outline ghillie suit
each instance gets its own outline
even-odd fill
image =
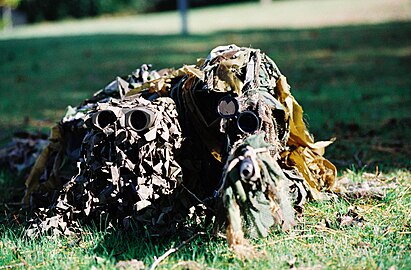
[[[78,107],[69,109],[65,117],[53,130],[50,142],[38,158],[26,182],[27,188],[24,202],[37,209],[40,218],[35,231],[54,230],[69,232],[76,228],[76,220],[95,220],[103,216],[127,226],[132,222],[153,232],[162,234],[173,232],[187,220],[187,216],[193,208],[206,209],[203,215],[214,216],[217,226],[225,225],[229,242],[233,247],[246,245],[245,236],[265,236],[275,224],[286,230],[296,224],[295,213],[301,214],[306,198],[320,199],[323,191],[332,188],[336,175],[336,167],[323,157],[324,149],[330,142],[314,142],[303,121],[302,109],[290,93],[290,87],[273,61],[259,50],[230,45],[214,48],[206,59],[191,66],[184,66],[177,70],[151,71],[146,64],[129,76],[117,79]]]
[[[195,183],[206,183],[214,189],[214,197],[223,199],[223,209],[217,207],[217,213],[223,213],[227,220],[227,235],[231,245],[239,247],[246,245],[244,231],[251,236],[267,236],[269,229],[276,224],[286,230],[296,224],[295,213],[301,214],[307,195],[314,199],[321,199],[322,192],[332,187],[336,177],[336,167],[323,157],[324,147],[332,142],[314,142],[303,121],[303,112],[301,107],[292,96],[285,78],[272,60],[258,50],[238,47],[234,45],[215,48],[198,68],[187,69],[186,75],[172,92],[173,99],[177,101],[184,136],[192,151],[186,151],[191,160],[197,160],[203,165],[200,170],[194,174],[198,179]],[[190,188],[195,191],[195,185],[189,181]],[[210,171],[215,173],[214,178],[209,178]],[[185,172],[183,166],[183,176],[192,175]],[[220,181],[215,189],[217,176]]]

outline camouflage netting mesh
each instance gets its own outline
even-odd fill
[[[214,221],[216,225],[225,225],[229,242],[234,247],[247,247],[246,237],[266,236],[269,230],[276,224],[286,230],[296,223],[295,214],[300,215],[307,198],[320,199],[323,193],[334,185],[337,169],[323,157],[324,148],[332,142],[314,142],[303,121],[303,110],[291,94],[289,85],[273,61],[259,50],[228,45],[215,48],[207,58],[193,65],[174,70],[167,69],[156,71],[145,65],[128,76],[115,80],[77,108],[70,107],[61,122],[53,128],[49,143],[39,155],[26,181],[27,191],[23,201],[37,211],[31,232],[36,233],[50,230],[67,233],[77,230],[78,223],[106,217],[127,227],[132,223],[153,233],[163,234],[173,232],[186,222],[192,208],[208,209],[207,216],[217,216]]]

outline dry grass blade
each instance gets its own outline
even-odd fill
[[[187,244],[196,238],[197,236],[206,234],[203,232],[198,232],[196,233],[186,240],[182,241],[177,247],[173,248],[172,248],[167,251],[162,255],[155,260],[149,269],[152,270],[153,270],[165,259],[173,253],[177,252],[178,251]]]

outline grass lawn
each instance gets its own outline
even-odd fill
[[[200,235],[181,250],[167,258],[159,267],[166,269],[240,268],[271,269],[288,269],[294,260],[298,269],[346,268],[351,269],[406,269],[411,267],[411,218],[409,209],[411,205],[411,143],[411,22],[289,30],[256,30],[230,31],[184,37],[173,35],[156,36],[144,35],[95,35],[0,40],[0,143],[4,144],[16,130],[46,130],[63,115],[66,105],[75,105],[112,80],[117,75],[126,75],[143,63],[152,63],[154,68],[175,67],[192,63],[199,57],[205,57],[214,46],[233,43],[262,49],[275,61],[291,85],[293,94],[304,108],[310,128],[317,139],[338,138],[328,151],[326,156],[338,166],[341,175],[360,182],[378,167],[384,181],[396,183],[396,187],[389,190],[385,199],[366,198],[351,200],[340,198],[324,202],[311,202],[306,205],[305,214],[299,225],[289,233],[275,231],[266,239],[253,241],[257,249],[265,251],[267,256],[246,263],[233,256],[223,238]],[[179,239],[149,239],[138,234],[118,231],[101,231],[94,227],[87,227],[81,235],[74,237],[45,237],[35,240],[24,238],[26,220],[21,212],[12,207],[22,193],[22,182],[2,171],[0,175],[0,269],[14,268],[69,269],[113,269],[117,262],[134,258],[142,261],[148,266],[168,249],[179,244]],[[359,222],[340,227],[343,218],[350,211],[358,214]]]

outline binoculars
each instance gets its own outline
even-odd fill
[[[240,112],[239,107],[238,101],[233,97],[229,96],[224,96],[218,103],[217,110],[219,114],[222,118],[228,118],[235,119],[238,130],[244,133],[253,133],[260,129],[260,119],[253,111],[249,110],[244,111]]]
[[[93,126],[99,129],[103,129],[110,125],[114,124],[119,119],[124,120],[124,125],[138,132],[140,132],[150,128],[154,124],[155,118],[155,113],[147,108],[139,107],[140,108],[126,109],[122,109],[120,113],[116,113],[115,111],[107,109],[98,111],[92,115],[92,122]]]

